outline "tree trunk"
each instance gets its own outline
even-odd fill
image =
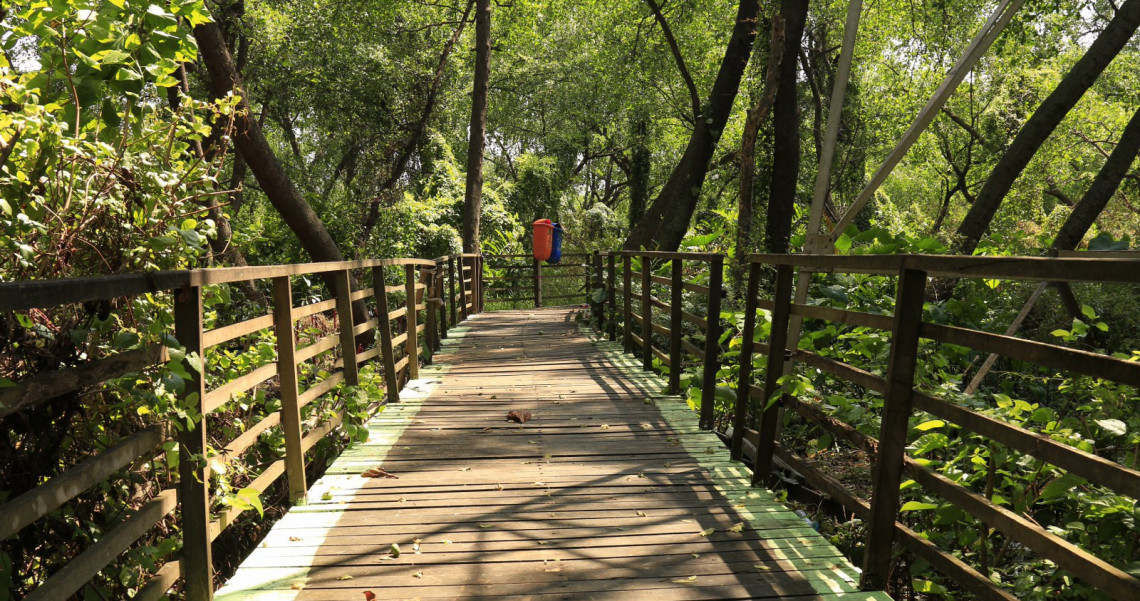
[[[1140,152],[1140,109],[1138,109],[1127,124],[1117,144],[1085,193],[1062,225],[1052,244],[1052,249],[1065,250],[1073,250],[1081,243],[1085,235],[1117,190],[1121,182]]]
[[[379,217],[379,210],[383,192],[393,188],[406,171],[412,155],[419,146],[427,130],[436,102],[448,59],[456,43],[462,35],[475,0],[470,0],[453,34],[449,39],[440,55],[431,85],[420,117],[411,135],[402,148],[389,175],[380,186],[381,194],[376,195],[370,202],[369,210],[363,223],[358,243],[362,247],[370,237]]]
[[[466,187],[462,215],[462,241],[464,253],[480,253],[480,228],[483,176],[483,165],[486,131],[486,121],[490,68],[491,39],[490,41],[491,9],[490,0],[476,0],[475,24],[476,28],[476,56],[467,160]]]
[[[1018,133],[993,170],[958,229],[954,250],[960,254],[972,254],[981,238],[985,234],[1001,203],[1018,177],[1041,146],[1057,126],[1129,40],[1140,24],[1140,0],[1125,0],[1107,26],[1049,96],[1042,103]]]
[[[765,242],[765,251],[773,253],[786,253],[789,245],[800,164],[800,120],[799,116],[797,78],[798,64],[796,60],[786,60],[781,63],[779,86],[773,108],[773,150],[771,183],[769,189]],[[801,0],[782,0],[781,12],[785,20],[784,56],[793,57],[798,55],[808,10],[808,2]]]
[[[239,112],[235,117],[234,141],[268,199],[297,237],[302,247],[314,262],[341,261],[345,258],[326,228],[288,176],[265,138],[260,126],[253,115],[230,54],[217,23],[209,23],[194,27],[194,35],[198,43],[200,56],[207,69],[211,93],[216,97],[221,98],[232,92],[241,96]],[[354,318],[358,324],[368,321],[367,309],[361,300],[353,304]],[[332,283],[328,282],[330,290],[334,290]]]
[[[783,20],[778,14],[773,20],[764,86],[759,101],[748,111],[741,141],[741,147],[739,152],[740,168],[738,203],[738,216],[735,261],[739,275],[743,275],[743,261],[745,256],[754,250],[752,235],[754,192],[753,187],[755,176],[755,148],[758,132],[773,105],[775,97],[779,89],[782,58],[785,46]]]
[[[711,159],[732,109],[741,78],[747,65],[756,31],[759,4],[757,0],[740,0],[735,24],[704,112],[697,119],[686,150],[667,182],[641,222],[631,231],[623,246],[627,249],[651,248],[674,251],[681,243],[697,205]]]

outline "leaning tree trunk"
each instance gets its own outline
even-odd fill
[[[466,185],[462,216],[462,242],[464,252],[476,253],[480,251],[480,228],[483,176],[483,164],[486,133],[486,122],[490,69],[490,59],[491,49],[490,30],[491,8],[490,0],[476,0],[475,24],[476,28],[476,55],[467,161]]]
[[[696,208],[711,159],[732,109],[742,76],[749,60],[756,31],[759,4],[758,0],[740,0],[734,28],[703,114],[698,116],[686,150],[664,187],[647,212],[644,218],[630,233],[623,246],[627,249],[654,248],[664,250],[674,250],[678,248],[688,228],[692,216]]]
[[[1125,0],[1107,26],[1049,96],[1042,103],[1018,133],[993,170],[958,229],[954,249],[957,254],[972,254],[991,223],[1000,205],[1015,181],[1044,142],[1097,78],[1127,43],[1140,24],[1140,0]]]
[[[1052,244],[1052,248],[1058,250],[1071,250],[1077,247],[1117,190],[1121,182],[1140,152],[1140,109],[1138,109],[1125,127],[1118,143],[1085,193],[1066,218]]]
[[[326,228],[288,176],[266,139],[250,108],[248,100],[221,32],[216,23],[208,23],[194,27],[194,33],[202,60],[207,69],[211,93],[216,97],[221,98],[232,92],[241,96],[239,112],[235,117],[234,141],[268,199],[297,237],[302,247],[314,262],[341,261],[345,259]],[[356,323],[365,323],[369,318],[363,300],[353,303],[353,316]],[[331,280],[328,288],[334,289]]]
[[[765,251],[773,253],[786,253],[789,245],[800,165],[800,119],[798,101],[798,88],[796,84],[798,62],[792,59],[781,62],[779,86],[773,107],[773,141],[772,174],[769,192],[765,239]],[[781,9],[785,22],[784,57],[798,57],[809,3],[804,0],[782,0]]]

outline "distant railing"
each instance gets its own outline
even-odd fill
[[[176,363],[185,381],[177,401],[192,423],[176,430],[179,453],[177,484],[146,501],[131,516],[72,559],[25,598],[30,601],[68,599],[134,543],[173,513],[183,535],[181,557],[162,564],[133,598],[160,599],[182,577],[185,597],[192,601],[211,600],[214,588],[211,544],[244,510],[231,506],[216,511],[208,464],[200,459],[207,451],[206,417],[224,407],[231,399],[277,379],[281,407],[248,427],[238,436],[222,445],[215,467],[236,461],[270,429],[281,427],[286,452],[247,485],[260,494],[284,474],[290,499],[302,502],[307,491],[305,454],[345,420],[343,407],[327,417],[302,422],[301,410],[341,384],[358,385],[358,366],[377,359],[381,364],[388,403],[396,400],[405,381],[418,376],[420,361],[439,347],[451,324],[481,311],[480,256],[464,254],[434,259],[395,259],[182,271],[0,284],[0,312],[25,312],[150,295],[170,295],[173,313],[173,335],[178,347],[158,343],[50,371],[30,374],[0,392],[0,418],[69,393],[97,388],[102,382]],[[160,455],[170,424],[161,421],[114,442],[103,451],[51,477],[48,481],[0,505],[0,540],[8,538],[139,460]],[[272,307],[266,314],[205,330],[203,288],[214,285],[265,281],[272,285]],[[251,337],[269,329],[276,334],[276,359],[231,380],[214,382],[205,369],[208,354],[239,347]],[[333,297],[294,305],[294,277],[321,276],[333,292]],[[330,316],[333,330],[304,347],[297,346],[296,325],[318,314]],[[301,390],[298,367],[332,351],[335,355],[330,372]],[[354,303],[358,314],[371,316],[362,323],[354,323]],[[370,411],[384,402],[377,398]]]
[[[907,456],[909,421],[917,409],[1133,499],[1140,499],[1140,471],[914,388],[919,338],[998,355],[1140,388],[1140,362],[977,330],[922,321],[924,297],[929,277],[1140,284],[1140,258],[1029,258],[896,255],[833,256],[811,255],[754,255],[748,258],[749,273],[740,353],[733,361],[718,362],[719,290],[724,257],[720,255],[615,251],[595,259],[596,273],[602,278],[601,258],[608,258],[605,306],[594,304],[599,329],[614,340],[616,324],[621,324],[625,349],[640,356],[647,371],[655,359],[667,366],[676,366],[679,348],[697,357],[699,349],[677,336],[684,322],[705,328],[700,426],[711,427],[716,370],[735,362],[738,372],[730,445],[733,458],[741,458],[750,442],[755,456],[754,485],[767,481],[777,461],[799,473],[812,485],[869,523],[862,585],[867,591],[885,588],[895,543],[899,543],[980,599],[1011,601],[1016,598],[957,556],[937,546],[899,522],[901,474],[906,473],[914,482],[1113,598],[1121,601],[1140,599],[1140,580],[1037,524]],[[864,500],[832,476],[778,443],[779,415],[786,409],[874,458],[871,501]],[[880,433],[877,439],[830,415],[810,401],[784,394],[781,378],[799,364],[884,396]],[[897,278],[897,297],[891,316],[821,306],[811,301],[793,302],[795,272],[810,279],[812,273],[868,274]],[[890,332],[890,352],[886,377],[794,346],[804,318]],[[683,283],[685,263],[710,267],[707,286]],[[685,311],[682,290],[707,296],[707,309],[702,317]],[[758,340],[757,310],[770,311],[771,333],[766,343]],[[753,355],[763,354],[764,385],[753,384]],[[773,299],[757,298],[760,286],[775,270]],[[654,266],[672,260],[671,278],[653,275]],[[655,335],[670,342],[668,355],[651,342]],[[654,306],[668,313],[667,326],[655,322]],[[669,390],[677,393],[677,369],[670,369]],[[654,295],[654,286],[671,292],[668,302]],[[614,262],[621,257],[620,285]],[[642,263],[637,271],[630,264],[635,259]]]
[[[561,262],[547,265],[527,254],[486,254],[482,258],[485,302],[490,303],[494,309],[510,309],[577,304],[585,301],[587,292],[591,290],[593,274],[589,261],[592,255],[587,253],[568,253],[562,255]]]

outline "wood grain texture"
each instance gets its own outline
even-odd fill
[[[766,598],[887,600],[884,594],[857,592],[857,572],[827,541],[764,490],[749,486],[749,470],[733,461],[714,434],[698,429],[697,416],[680,397],[664,395],[665,381],[642,370],[638,359],[621,353],[621,344],[578,330],[573,309],[529,310],[478,314],[452,328],[434,362],[404,388],[400,399],[369,421],[370,440],[347,450],[309,492],[308,504],[294,508],[270,533],[217,596],[227,600],[357,599],[370,590],[380,599],[759,599]],[[509,410],[532,411],[533,419],[522,425],[505,421]],[[362,478],[362,472],[379,466],[397,478]]]

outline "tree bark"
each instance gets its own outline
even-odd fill
[[[993,170],[958,229],[954,249],[957,254],[972,254],[981,238],[988,229],[999,207],[1015,181],[1041,146],[1057,126],[1129,40],[1140,24],[1140,0],[1125,0],[1107,26],[1049,96],[1042,103],[1018,133]]]
[[[486,134],[486,120],[489,85],[491,44],[490,36],[491,14],[491,0],[476,0],[475,24],[476,28],[476,56],[467,160],[466,187],[462,215],[462,241],[464,253],[480,253],[480,228],[483,176],[483,164]]]
[[[773,108],[773,144],[772,175],[769,189],[768,208],[765,237],[765,251],[773,253],[786,253],[789,245],[800,164],[800,123],[798,102],[797,73],[797,60],[786,60],[781,63],[779,86]],[[809,3],[804,0],[781,0],[781,12],[785,20],[784,56],[794,57],[798,54],[804,30]]]
[[[1127,124],[1117,144],[1085,193],[1077,203],[1061,227],[1052,244],[1052,249],[1063,250],[1073,250],[1078,246],[1117,190],[1121,182],[1140,152],[1140,109],[1138,109]]]
[[[681,243],[697,205],[711,159],[732,109],[741,78],[747,65],[756,31],[759,4],[758,0],[740,0],[734,27],[707,103],[707,113],[700,115],[696,122],[685,152],[665,185],[639,224],[633,228],[623,246],[627,249],[651,248],[674,251]]]
[[[738,270],[743,273],[743,258],[754,249],[752,235],[755,169],[755,148],[758,132],[773,105],[779,87],[782,59],[785,46],[783,21],[781,15],[776,15],[773,20],[764,86],[758,102],[748,110],[739,152],[740,168],[738,203],[738,216],[735,261]]]
[[[344,257],[321,221],[289,178],[267,141],[257,121],[252,118],[252,111],[217,24],[210,23],[195,27],[194,32],[202,59],[208,69],[210,88],[215,97],[224,97],[231,92],[242,96],[239,107],[241,114],[236,117],[234,139],[247,164],[270,201],[299,240],[303,248],[314,261],[341,261]]]

